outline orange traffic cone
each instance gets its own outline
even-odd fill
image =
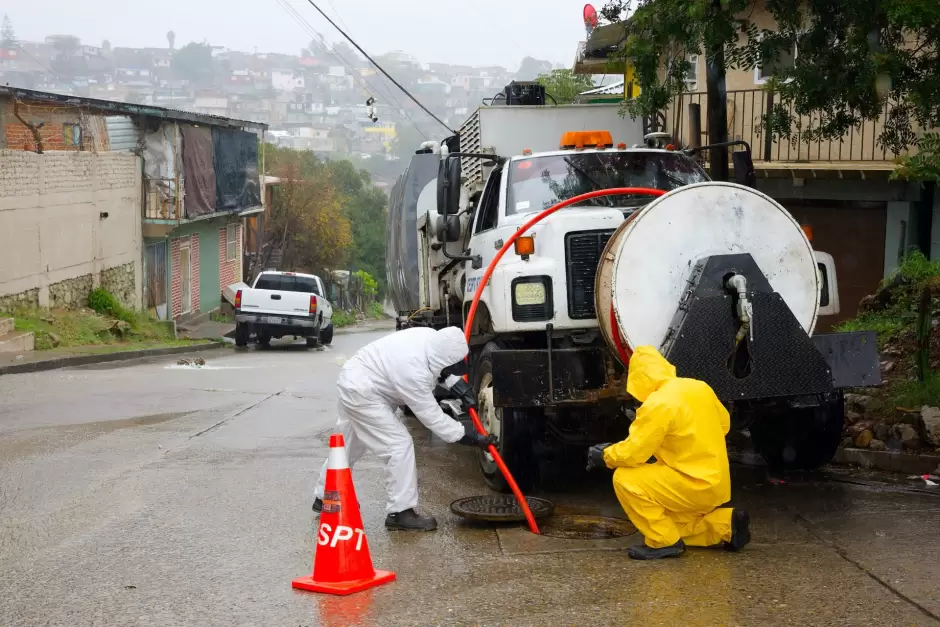
[[[330,438],[330,448],[322,509],[312,575],[293,580],[291,587],[309,591],[342,595],[351,594],[394,580],[396,576],[394,572],[375,570],[372,563],[344,446],[344,437],[340,434],[333,434]]]

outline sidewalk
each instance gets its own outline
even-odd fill
[[[208,341],[200,343],[148,346],[139,344],[90,346],[25,352],[21,354],[11,353],[0,356],[0,375],[36,372],[68,367],[140,358],[199,352],[224,347],[224,343],[217,341]]]
[[[188,329],[178,331],[181,338],[212,340],[234,337],[235,323],[228,323],[207,321]],[[384,319],[380,320],[370,319],[357,324],[335,329],[334,333],[339,334],[389,330],[395,330],[395,319]]]

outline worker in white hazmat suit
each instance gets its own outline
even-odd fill
[[[397,408],[407,406],[424,426],[446,442],[486,448],[497,440],[492,436],[481,436],[469,424],[464,425],[443,413],[433,394],[444,369],[463,360],[468,355],[468,346],[462,331],[454,326],[437,331],[427,328],[410,328],[384,337],[360,349],[342,368],[337,383],[339,414],[337,428],[344,435],[350,468],[368,451],[380,458],[384,464],[384,478],[387,495],[386,528],[427,531],[436,529],[437,523],[433,517],[422,516],[415,511],[418,499],[417,478],[413,441],[407,429],[395,413]],[[449,376],[442,385],[465,397],[465,404],[473,404],[468,395],[469,387],[459,377]],[[315,490],[314,511],[321,512],[327,466],[324,462]]]

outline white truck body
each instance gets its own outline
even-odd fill
[[[251,288],[237,290],[234,301],[236,312],[236,344],[246,344],[248,335],[254,333],[261,343],[266,343],[272,338],[291,336],[308,338],[308,344],[318,344],[326,333],[332,340],[332,306],[324,295],[326,291],[322,280],[316,275],[289,272],[265,271],[257,276]]]

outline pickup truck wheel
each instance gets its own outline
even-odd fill
[[[320,343],[326,345],[330,345],[332,342],[334,330],[332,323],[330,323],[325,329],[320,330]]]
[[[844,422],[844,395],[840,389],[827,396],[818,407],[802,408],[789,408],[758,415],[750,426],[754,446],[773,469],[795,469],[810,470],[815,469],[831,461],[841,441]]]
[[[250,329],[248,323],[236,323],[235,334],[235,345],[239,347],[243,347],[247,346],[250,334]]]
[[[474,388],[478,394],[478,414],[487,432],[496,435],[499,440],[498,450],[521,490],[529,490],[536,484],[538,477],[538,465],[534,447],[544,426],[541,410],[526,408],[496,408],[493,403],[493,382],[491,353],[499,347],[494,343],[488,343],[477,359],[473,375]],[[510,488],[489,452],[479,451],[479,464],[487,485],[495,490],[506,493],[510,492]]]

